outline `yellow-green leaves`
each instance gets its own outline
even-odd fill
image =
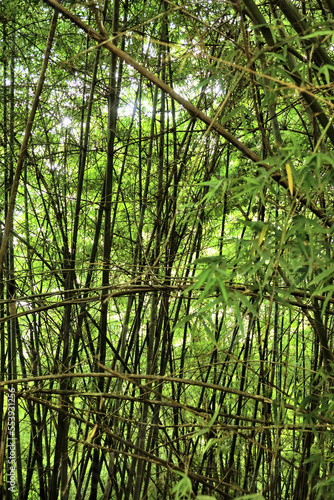
[[[286,164],[286,169],[288,181],[288,185],[291,196],[293,196],[293,181],[291,167],[288,161]]]
[[[268,227],[269,226],[263,225],[259,238],[258,244],[259,246],[260,247],[263,241],[267,231]]]

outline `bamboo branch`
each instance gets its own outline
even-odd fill
[[[183,98],[164,82],[127,54],[116,46],[110,40],[106,39],[78,17],[61,5],[55,0],[44,0],[45,3],[62,13],[63,15],[109,51],[115,54],[136,70],[155,85],[162,90],[189,112],[192,117],[197,118],[206,124],[238,149],[247,158],[263,167],[268,171],[274,170],[268,165],[254,152],[245,145],[213,119],[207,116],[190,102]],[[294,187],[293,195],[296,199],[311,210],[316,216],[322,220],[325,225],[332,227],[333,221],[328,219],[325,212],[317,207],[313,202],[307,200],[304,194],[298,192]],[[271,177],[286,190],[290,189],[288,183],[279,172],[273,172]],[[315,98],[308,95],[307,92],[300,92],[307,95],[310,100],[315,101]],[[334,128],[333,130],[333,143],[334,141]]]

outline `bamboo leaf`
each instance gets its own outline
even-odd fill
[[[263,240],[267,232],[268,228],[267,226],[263,226],[261,230],[261,231],[258,243],[259,247],[261,247]]]
[[[322,281],[323,280],[330,277],[334,274],[334,266],[332,265],[317,275],[309,284],[309,286],[315,285]]]
[[[286,164],[286,169],[288,180],[288,185],[291,196],[293,196],[293,181],[291,167],[288,161]]]

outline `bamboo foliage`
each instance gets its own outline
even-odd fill
[[[0,187],[2,195],[0,265],[0,414],[0,498],[41,499],[220,499],[231,498],[316,500],[333,498],[333,258],[332,254],[333,208],[333,2],[306,2],[242,0],[234,2],[186,2],[181,5],[165,0],[85,2],[46,0],[42,3],[4,0],[0,7],[1,34]]]

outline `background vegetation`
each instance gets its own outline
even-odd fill
[[[333,402],[333,325],[334,129],[334,0],[242,0],[220,1],[118,0],[99,2],[3,0],[0,6],[1,51],[0,152],[1,227],[0,270],[1,388],[0,498],[30,499],[224,499],[237,498],[281,500],[332,499],[334,495]],[[8,389],[16,389],[16,491],[8,488]]]

